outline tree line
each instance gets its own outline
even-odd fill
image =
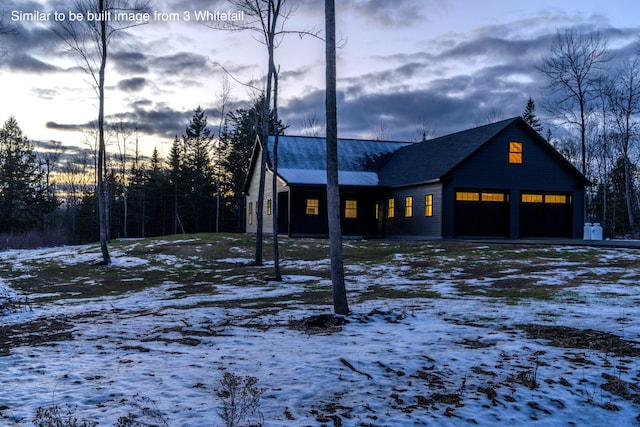
[[[548,128],[546,138],[594,184],[587,189],[585,221],[601,223],[607,236],[618,237],[638,237],[640,210],[640,177],[638,173],[640,162],[640,39],[615,55],[608,46],[608,39],[599,32],[584,33],[573,30],[557,32],[549,53],[538,67],[538,71],[546,78],[547,84],[544,90],[543,106],[546,111],[548,122],[564,132],[555,138]]]
[[[156,147],[150,157],[142,155],[139,149],[140,141],[135,131],[120,122],[111,127],[110,138],[118,150],[107,157],[105,178],[108,238],[144,237],[171,234],[219,231],[230,232],[244,232],[244,205],[242,193],[247,166],[256,138],[256,130],[261,126],[263,97],[249,107],[227,112],[218,132],[212,131],[207,122],[206,112],[200,107],[196,108],[182,135],[175,137],[167,158],[162,158]],[[12,235],[34,231],[67,236],[67,242],[95,241],[99,238],[96,170],[97,160],[95,150],[88,149],[74,155],[65,155],[62,149],[37,152],[34,145],[22,132],[15,118],[9,117],[0,131],[0,234]],[[283,132],[286,126],[280,121],[277,126],[272,113],[269,117],[270,132]]]

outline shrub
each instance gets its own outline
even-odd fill
[[[218,414],[222,419],[226,427],[239,427],[248,415],[256,414],[261,419],[261,415],[259,411],[260,399],[264,391],[256,386],[257,378],[250,376],[241,377],[231,373],[226,372],[220,380],[220,386],[216,393],[221,401],[222,407]],[[263,425],[259,422],[251,425],[255,427]]]

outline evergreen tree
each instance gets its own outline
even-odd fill
[[[543,128],[540,121],[537,116],[535,112],[535,104],[532,98],[530,97],[527,103],[527,105],[521,117],[538,133],[542,132]]]
[[[183,227],[180,224],[180,213],[184,191],[184,184],[182,178],[182,173],[181,169],[183,156],[182,153],[182,147],[177,136],[176,136],[170,150],[168,162],[169,170],[169,183],[171,187],[172,196],[172,200],[171,204],[172,208],[172,233],[175,234]]]
[[[11,116],[4,124],[0,132],[0,232],[14,233],[44,227],[44,219],[57,208],[57,203],[45,181],[44,172],[41,168],[33,149],[33,145],[22,132],[15,118]]]
[[[172,187],[170,183],[169,173],[163,166],[156,147],[154,148],[150,166],[147,172],[147,178],[145,182],[145,219],[149,220],[145,227],[146,233],[149,236],[164,235],[169,234],[172,230],[169,226],[173,217],[173,212],[167,210],[171,205],[170,200],[172,200]]]
[[[182,222],[188,230],[193,232],[204,231],[211,231],[215,212],[214,200],[215,188],[213,166],[209,155],[213,138],[210,130],[207,125],[207,119],[201,107],[197,107],[191,120],[182,138],[184,156],[181,169],[183,182],[186,186],[186,204],[189,210],[188,222],[184,217]]]

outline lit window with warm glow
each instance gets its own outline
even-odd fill
[[[523,164],[523,144],[520,142],[509,142],[509,163],[516,164]]]
[[[522,203],[543,203],[543,195],[541,194],[529,194],[523,193],[521,199]]]
[[[545,203],[552,204],[566,204],[567,202],[567,196],[565,195],[545,195]]]
[[[389,200],[388,198],[388,212],[387,216],[388,218],[392,218],[395,217],[395,200],[394,198],[390,198]]]
[[[357,218],[357,201],[355,200],[346,200],[345,203],[345,218]]]
[[[425,198],[425,216],[429,217],[433,216],[433,196],[432,194],[428,194]]]
[[[505,200],[505,194],[501,193],[482,193],[481,198],[482,202],[504,202]]]
[[[271,215],[272,213],[272,201],[273,200],[269,199],[267,201],[267,215]]]
[[[248,221],[250,225],[253,224],[253,203],[249,202],[248,207]]]
[[[413,215],[413,197],[408,195],[405,199],[405,217],[412,217]]]
[[[319,215],[319,199],[307,199],[306,206],[306,214],[309,215]]]
[[[456,200],[459,201],[479,201],[480,197],[479,193],[475,192],[456,192]]]

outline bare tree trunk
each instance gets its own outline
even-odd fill
[[[337,124],[336,65],[335,20],[335,0],[325,0],[326,62],[326,134],[327,156],[327,188],[328,220],[330,244],[331,271],[334,309],[335,314],[348,315],[349,311],[346,294],[343,261],[342,241],[340,219],[340,200],[338,175]]]
[[[107,57],[107,45],[106,24],[106,20],[101,20],[100,28],[100,32],[101,59],[99,73],[99,111],[98,124],[99,130],[98,167],[98,197],[99,225],[100,245],[104,263],[109,264],[111,260],[107,244],[108,236],[107,208],[106,204],[107,194],[104,176],[104,165],[106,153],[106,148],[104,136],[104,106],[105,72]],[[99,12],[102,16],[104,9],[104,0],[99,0]]]
[[[278,208],[277,185],[278,161],[278,154],[279,132],[276,132],[274,136],[273,161],[272,194],[272,210],[273,232],[273,247],[274,267],[275,281],[282,281],[279,259],[278,223]],[[273,99],[274,109],[274,117],[276,124],[278,121],[278,109],[277,105],[278,99],[278,73],[274,72],[273,76],[274,84],[274,95]]]

